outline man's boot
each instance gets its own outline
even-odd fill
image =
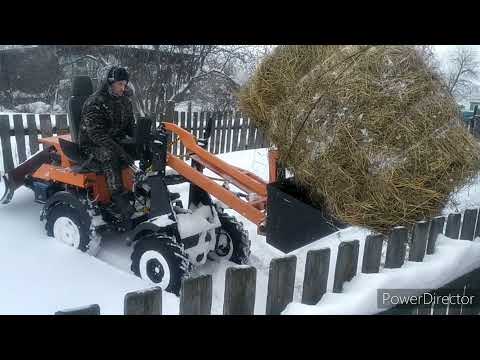
[[[126,228],[126,230],[130,230],[132,225],[131,218],[135,212],[135,208],[130,204],[129,197],[131,195],[127,192],[117,191],[112,194],[112,201],[118,214],[121,216]]]

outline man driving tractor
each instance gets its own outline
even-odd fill
[[[79,131],[79,142],[80,150],[88,157],[93,157],[105,174],[108,188],[112,196],[112,201],[116,211],[127,224],[135,210],[128,200],[128,193],[124,192],[121,173],[122,166],[131,164],[132,160],[122,146],[121,142],[134,136],[135,121],[132,102],[129,97],[131,89],[128,87],[129,75],[125,68],[113,66],[109,70],[99,89],[88,98],[83,106]]]

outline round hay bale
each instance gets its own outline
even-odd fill
[[[308,191],[313,202],[322,207],[343,222],[384,233],[399,225],[409,226],[419,220],[438,215],[454,191],[469,182],[480,168],[480,147],[462,123],[455,100],[448,94],[440,77],[428,67],[420,53],[412,46],[280,46],[262,62],[256,72],[239,94],[241,109],[249,115],[278,149],[281,163],[294,174],[296,182]]]

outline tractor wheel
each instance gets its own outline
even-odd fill
[[[131,268],[134,274],[141,278],[152,282],[166,291],[179,295],[182,279],[186,278],[190,272],[191,264],[186,253],[180,245],[175,242],[173,238],[161,233],[147,233],[139,238],[135,243],[134,251],[131,256],[132,261]]]
[[[47,213],[45,226],[48,236],[52,236],[66,244],[84,252],[88,250],[91,239],[90,223],[91,221],[89,215],[84,210],[72,207],[72,206],[64,203],[60,203],[52,207]]]
[[[229,260],[237,264],[246,264],[250,255],[250,241],[248,237],[248,232],[244,228],[242,223],[237,220],[234,216],[231,216],[226,213],[219,213],[218,215],[222,226],[216,229],[216,241],[215,250],[210,253],[209,257],[214,260],[218,260],[222,259]]]

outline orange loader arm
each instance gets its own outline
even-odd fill
[[[165,128],[172,133],[176,134],[187,150],[190,157],[219,176],[226,181],[231,183],[244,191],[248,194],[248,200],[244,200],[240,198],[231,191],[213,181],[202,173],[174,155],[167,153],[167,165],[175,170],[191,182],[230,207],[254,223],[258,226],[263,225],[266,217],[265,212],[267,197],[267,183],[257,176],[245,170],[231,165],[215,156],[198,145],[195,137],[189,132],[173,123],[163,122]]]

